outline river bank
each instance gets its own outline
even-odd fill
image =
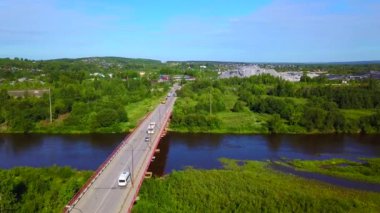
[[[129,104],[124,107],[128,117],[128,122],[119,122],[113,125],[108,127],[98,128],[93,128],[90,126],[84,126],[79,123],[73,124],[68,124],[66,121],[69,115],[62,116],[55,119],[50,123],[47,121],[42,121],[36,124],[34,128],[28,131],[28,133],[33,134],[78,134],[90,134],[113,133],[128,133],[132,131],[139,123],[141,121],[157,106],[164,97],[162,95],[158,97],[147,98],[141,101]],[[4,125],[0,125],[0,134],[24,134],[24,131],[16,130],[7,127],[3,124]]]
[[[335,158],[331,159],[318,161],[314,160],[302,160],[276,161],[275,163],[293,168],[300,171],[304,171],[317,173],[324,174],[335,177],[344,178],[350,180],[360,181],[364,182],[380,184],[380,158],[360,158],[355,161],[344,159],[340,159]]]
[[[212,115],[217,121],[217,125],[211,126],[201,126],[203,125],[194,126],[194,124],[171,124],[169,127],[169,131],[173,132],[188,133],[202,133],[225,134],[271,134],[275,133],[270,128],[271,122],[273,122],[273,115],[262,113],[258,113],[247,111],[243,112],[219,112]],[[376,129],[368,129],[364,133],[360,126],[360,115],[361,117],[374,115],[374,111],[370,110],[340,110],[343,114],[345,118],[347,127],[343,130],[338,132],[333,129],[320,130],[316,129],[309,130],[302,126],[293,124],[293,125],[290,124],[283,119],[279,119],[280,125],[276,130],[275,134],[308,134],[312,135],[323,134],[380,134]]]
[[[169,174],[144,180],[139,196],[139,200],[132,210],[134,212],[151,212],[158,208],[162,211],[191,212],[206,212],[210,210],[216,211],[253,212],[258,210],[271,212],[276,211],[286,212],[290,211],[301,212],[348,212],[352,211],[359,212],[379,212],[380,208],[378,201],[380,197],[380,193],[347,188],[311,179],[277,171],[272,169],[271,161],[255,161],[220,159],[223,168],[206,170],[189,167],[179,171],[173,171]],[[0,205],[5,209],[16,211],[32,210],[34,212],[44,211],[55,212],[60,212],[68,201],[92,173],[92,171],[80,171],[66,167],[53,166],[45,168],[18,167],[7,170],[0,169],[0,197],[1,195]],[[373,166],[378,167],[380,162],[376,158],[366,160],[373,162]],[[296,161],[299,163],[308,163],[308,161]],[[347,172],[342,178],[349,177]],[[323,163],[323,161],[315,161],[315,163]]]
[[[351,211],[366,212],[378,212],[380,208],[378,201],[380,197],[379,193],[366,192],[339,187],[312,180],[309,180],[275,171],[268,168],[270,162],[248,161],[241,161],[222,159],[224,169],[201,170],[197,170],[189,168],[182,171],[176,171],[164,177],[145,180],[140,192],[139,199],[132,212],[148,212],[153,211],[158,208],[163,211],[198,212],[205,212],[211,210],[218,212],[222,211],[231,212],[252,212],[258,211],[278,212],[276,211],[287,212],[291,211],[298,212],[347,212]]]

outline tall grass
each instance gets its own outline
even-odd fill
[[[294,167],[297,169],[307,171],[316,172],[333,176],[340,177],[348,179],[368,182],[375,183],[380,183],[380,158],[361,158],[362,162],[359,162],[342,159],[332,159],[320,161],[310,160],[311,161],[301,160],[294,160],[286,163]]]
[[[165,177],[152,179],[144,181],[140,194],[140,199],[133,209],[133,212],[348,212],[352,211],[357,212],[380,212],[380,194],[376,193],[365,192],[336,187],[326,184],[276,172],[267,168],[267,163],[255,161],[246,161],[243,165],[239,165],[237,161],[229,160],[223,160],[226,169],[218,170],[198,170],[190,169],[174,172]]]

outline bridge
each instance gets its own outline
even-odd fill
[[[135,130],[126,137],[106,160],[95,172],[92,176],[80,190],[76,194],[65,207],[64,212],[89,212],[93,213],[114,212],[130,212],[136,199],[140,188],[145,176],[150,163],[156,151],[157,146],[167,127],[176,98],[172,94],[165,102],[160,104],[142,120]],[[118,181],[119,175],[124,171],[130,172],[131,176],[129,183],[124,187],[118,186]],[[148,133],[147,128],[151,122],[157,122],[153,132]],[[171,93],[180,88],[176,85],[171,89]]]

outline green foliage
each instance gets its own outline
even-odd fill
[[[96,116],[96,119],[100,127],[106,127],[110,126],[115,123],[119,121],[118,115],[116,111],[112,109],[104,109],[100,111],[99,111]]]
[[[304,70],[313,71],[323,71],[334,74],[358,74],[375,70],[380,70],[380,64],[378,63],[374,63],[366,62],[360,63],[360,62],[356,64],[355,63],[339,64],[341,63],[332,64],[334,63],[318,64],[274,64],[274,68],[278,71],[306,71]]]
[[[244,101],[237,100],[234,105],[232,111],[235,112],[240,112],[244,111],[246,104]]]
[[[283,127],[283,121],[282,121],[280,116],[278,114],[274,114],[268,121],[268,128],[269,132],[273,133],[277,133],[281,132],[281,128]]]
[[[68,167],[60,167],[54,166],[47,168],[41,168],[19,167],[8,170],[0,170],[0,210],[3,212],[61,212],[64,207],[90,176],[92,172],[84,171],[79,172]]]
[[[4,81],[0,86],[0,120],[2,124],[1,132],[42,132],[71,133],[106,132],[117,132],[126,131],[133,127],[142,116],[149,111],[151,106],[141,106],[136,103],[146,103],[143,101],[156,102],[170,89],[168,85],[161,83],[156,83],[158,76],[156,71],[163,66],[159,61],[136,59],[138,60],[109,57],[101,58],[69,59],[46,61],[37,61],[33,62],[16,60],[0,59],[0,78],[4,76]],[[51,88],[52,112],[53,122],[49,123],[50,117],[49,98],[48,93],[39,98],[29,95],[23,98],[9,98],[7,90],[35,89]],[[144,111],[144,113],[138,113],[140,117],[133,117],[131,121],[127,115],[135,111]],[[141,76],[138,70],[143,69],[146,75]],[[21,82],[20,78],[28,79]],[[130,105],[136,108],[125,107]]]
[[[343,159],[332,159],[320,161],[293,160],[286,163],[298,169],[306,171],[316,172],[333,176],[362,181],[376,183],[380,183],[380,158],[363,158],[360,162],[347,160]]]
[[[194,114],[188,114],[184,116],[179,115],[177,114],[172,120],[172,125],[176,126],[181,126],[189,128],[191,130],[202,130],[206,131],[212,129],[217,129],[220,125],[220,121],[217,117],[212,115]]]
[[[379,194],[363,192],[335,187],[318,182],[276,172],[267,168],[268,163],[253,161],[246,161],[242,162],[224,159],[222,161],[226,169],[218,170],[202,170],[186,169],[185,171],[173,172],[163,178],[158,178],[145,180],[139,194],[140,199],[131,211],[134,212],[154,212],[158,209],[162,212],[276,212],[378,212],[380,208],[378,201],[380,198]]]
[[[176,103],[173,116],[172,130],[183,131],[190,131],[252,133],[357,133],[379,133],[379,114],[374,113],[374,108],[380,104],[380,82],[372,79],[359,82],[351,85],[335,86],[323,80],[296,83],[287,81],[267,75],[260,75],[247,78],[213,79],[202,79],[186,84],[178,94],[179,98]],[[188,120],[199,118],[192,115],[215,115],[220,121],[219,129],[201,128],[199,122],[188,122]],[[257,117],[248,121],[244,118],[236,119],[230,119],[239,116],[243,112],[248,110],[252,112],[249,117]],[[351,110],[355,110],[355,115],[350,114]],[[252,126],[249,122],[256,123]]]

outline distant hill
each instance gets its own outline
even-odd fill
[[[85,57],[83,58],[66,58],[58,59],[46,60],[49,61],[59,61],[74,62],[78,61],[89,62],[97,62],[101,61],[109,63],[114,63],[125,64],[132,63],[151,64],[156,64],[156,63],[160,64],[161,62],[162,61],[150,59],[134,58],[113,57]]]
[[[242,62],[234,61],[236,62],[230,61],[167,61],[167,63],[181,63],[200,64],[227,64],[225,65],[232,64],[263,64],[284,65],[357,65],[376,64],[380,64],[380,60],[373,60],[369,61],[357,61],[337,62]]]
[[[326,64],[341,64],[354,65],[358,65],[373,64],[380,64],[380,60],[374,60],[370,61],[359,61],[343,62],[335,62],[323,63]]]
[[[94,57],[72,58],[64,58],[44,60],[33,60],[1,58],[0,57],[0,61],[28,61],[51,62],[82,62],[98,64],[99,63],[104,63],[124,65],[131,64],[138,64],[142,65],[143,64],[149,65],[160,64],[164,64],[159,60],[139,58],[131,58],[117,57],[107,56],[105,57]],[[246,65],[253,64],[276,65],[336,65],[357,65],[380,64],[380,60],[360,61],[333,62],[250,62],[228,61],[207,61],[198,60],[200,61],[192,60],[187,61],[167,61],[168,64],[173,63],[177,63],[200,64],[198,65],[207,64],[213,64],[230,65],[237,64]]]
[[[167,63],[181,63],[198,64],[223,64],[227,65],[232,64],[256,64],[258,63],[242,62],[225,61],[167,61]]]
[[[158,60],[146,59],[137,58],[137,59],[130,58],[114,57],[88,57],[84,58],[66,58],[46,60],[31,60],[20,58],[8,59],[10,58],[0,58],[0,74],[4,71],[68,71],[66,70],[73,71],[84,70],[91,71],[104,69],[135,70],[145,70],[158,69],[165,65]]]

